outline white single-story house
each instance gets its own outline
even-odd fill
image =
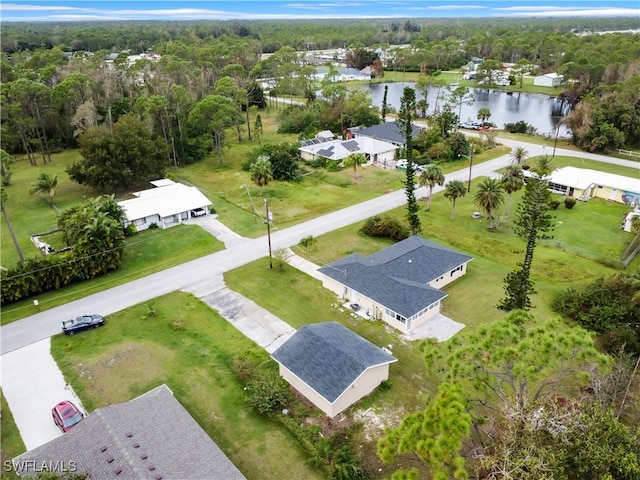
[[[439,289],[464,275],[471,257],[417,236],[412,236],[369,256],[353,254],[319,269],[324,287],[336,293],[340,298],[359,305],[371,318],[381,320],[406,334],[440,312],[441,301],[448,295]]]
[[[336,68],[337,75],[334,77],[334,81],[341,82],[359,80],[371,80],[371,75],[370,71],[355,69],[357,68]],[[324,80],[326,76],[330,71],[328,68],[321,67],[316,69],[316,73],[314,76],[316,80],[320,81]]]
[[[564,80],[564,76],[554,72],[534,77],[534,86],[552,87],[556,87],[561,85]]]
[[[289,384],[330,417],[334,417],[359,400],[370,393],[389,377],[389,365],[397,361],[395,357],[335,321],[303,326],[288,340],[270,355],[279,365],[280,374]]]
[[[555,170],[549,177],[549,188],[554,192],[585,201],[591,198],[595,197],[636,206],[640,203],[640,179],[593,170],[567,166]]]
[[[347,130],[347,138],[353,138],[357,139],[363,137],[371,138],[391,143],[400,147],[405,145],[406,139],[404,132],[398,121],[391,121],[376,125],[365,127],[352,127]],[[417,137],[425,128],[412,124],[412,138]]]
[[[337,140],[308,144],[303,144],[299,149],[301,156],[304,160],[314,160],[318,158],[322,158],[341,161],[353,154],[358,153],[364,154],[367,158],[367,162],[378,163],[384,163],[394,160],[397,146],[385,141],[364,137],[347,140]]]
[[[85,473],[93,480],[119,479],[210,479],[245,480],[244,476],[180,403],[166,385],[161,385],[125,403],[111,405],[97,409],[66,433],[43,445],[16,457],[13,462],[19,475],[33,477],[46,466],[48,470],[62,475],[66,471]]]
[[[148,229],[150,225],[155,223],[160,228],[165,228],[179,224],[194,217],[209,214],[209,206],[213,203],[195,187],[190,187],[173,181],[169,179],[163,179],[150,182],[155,187],[132,194],[137,198],[117,202],[124,210],[126,217],[125,227],[133,223],[137,231]]]

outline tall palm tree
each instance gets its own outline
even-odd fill
[[[454,218],[455,205],[457,198],[463,197],[466,193],[466,188],[463,182],[459,180],[451,180],[446,184],[445,189],[444,196],[452,201],[452,207],[450,219],[453,220]]]
[[[29,192],[31,194],[44,194],[49,196],[49,201],[50,205],[53,205],[53,199],[55,195],[55,189],[57,186],[57,175],[51,176],[43,171],[38,176],[35,182],[32,182],[32,187]]]
[[[508,166],[501,178],[501,182],[503,189],[508,193],[508,200],[506,212],[505,216],[509,217],[512,200],[512,193],[520,190],[524,185],[524,177],[522,169],[519,164],[514,164]]]
[[[358,166],[365,164],[367,160],[365,155],[361,153],[356,153],[350,155],[342,161],[345,167],[352,167],[354,171],[354,181],[359,181],[358,172]]]
[[[426,168],[421,174],[419,178],[419,186],[429,186],[429,192],[427,200],[427,205],[426,210],[430,210],[432,193],[433,189],[436,185],[443,186],[445,181],[445,177],[440,166],[437,164],[429,164]]]
[[[5,186],[0,185],[0,204],[3,215],[7,224],[7,227],[21,262],[24,262],[24,256],[19,245],[14,231],[7,212],[5,207],[8,197],[8,195],[4,187]]]
[[[517,147],[511,152],[510,156],[513,162],[519,165],[523,164],[529,156],[529,152],[523,147],[519,146],[521,147]]]
[[[474,203],[486,213],[489,220],[488,226],[489,230],[495,228],[493,222],[493,212],[504,202],[503,194],[504,190],[499,180],[487,177],[485,177],[480,183],[474,197]]]
[[[266,186],[273,177],[272,169],[272,165],[268,157],[264,156],[260,156],[250,167],[251,179],[260,189],[260,196],[264,195],[263,194],[263,187]]]

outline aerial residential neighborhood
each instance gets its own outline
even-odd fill
[[[640,479],[640,287],[640,132],[638,7],[624,0],[589,8],[573,4],[570,17],[563,5],[533,9],[528,3],[410,7],[377,1],[341,7],[274,1],[194,3],[187,9],[166,0],[158,10],[134,1],[125,11],[99,1],[90,8],[22,3],[1,6],[2,180],[0,375],[2,479],[380,479],[391,478]]]

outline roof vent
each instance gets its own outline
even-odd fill
[[[114,457],[110,456],[107,460],[108,463],[112,463],[114,461]]]
[[[149,465],[151,466],[148,466],[148,470],[151,471],[153,471],[157,468],[153,465]]]
[[[163,477],[160,475],[156,475],[158,476],[154,477],[154,480],[162,480]]]
[[[103,454],[107,449],[107,446],[102,446],[100,449],[100,450]]]
[[[143,460],[146,460],[148,458],[147,454],[143,454],[139,457]]]
[[[123,471],[124,470],[120,467],[118,467],[115,471],[116,476],[117,475],[120,475]]]
[[[127,438],[131,438],[133,435],[133,433],[129,432],[127,432],[126,435]]]
[[[134,449],[136,449],[140,447],[139,443],[134,443],[133,446]]]

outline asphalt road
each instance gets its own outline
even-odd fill
[[[224,250],[142,278],[33,315],[7,325],[0,327],[0,352],[4,354],[60,333],[60,322],[85,313],[98,313],[107,315],[176,290],[184,289],[267,255],[268,247],[266,236],[245,241]],[[305,236],[318,236],[401,206],[406,202],[405,190],[398,190],[376,198],[308,221],[285,229],[272,231],[271,240],[273,249],[295,245]],[[557,149],[556,154],[595,160],[639,169],[640,163],[576,151]],[[508,154],[472,167],[472,177],[494,176],[496,171],[511,162]],[[544,153],[551,154],[552,147],[536,145],[499,139],[501,143],[511,147],[524,146],[533,157]],[[466,168],[447,175],[446,182],[455,179],[467,182],[470,171]],[[426,188],[416,189],[416,197],[427,195]],[[433,193],[444,189],[438,186]]]

